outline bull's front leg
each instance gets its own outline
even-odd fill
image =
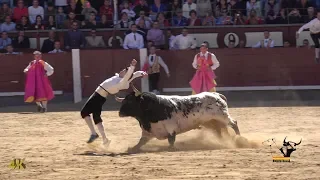
[[[168,135],[169,149],[169,151],[176,151],[177,150],[175,146],[174,145],[176,137],[176,132],[172,132],[174,133]]]
[[[128,148],[128,153],[136,153],[140,151],[141,147],[145,145],[147,143],[152,139],[155,138],[152,135],[143,129],[142,130],[142,134],[139,141],[134,147],[130,148]]]

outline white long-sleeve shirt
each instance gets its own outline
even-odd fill
[[[158,62],[161,67],[163,67],[166,73],[169,74],[169,70],[167,65],[166,65],[163,60],[159,55],[158,58]],[[152,54],[154,55],[149,55],[148,60],[148,64],[149,62],[150,67],[153,66],[154,62],[155,62],[155,58],[156,54]],[[153,61],[151,61],[151,57],[153,56]]]
[[[144,46],[144,41],[142,35],[141,35],[137,33],[133,33],[133,32],[125,36],[124,42],[123,44],[123,48],[126,49],[142,49]],[[137,38],[135,39],[134,40],[134,35]]]
[[[271,40],[270,44],[270,48],[273,48],[274,46],[274,40],[271,39],[264,39],[263,42],[264,43],[262,47],[261,41],[257,42],[258,43],[251,47],[255,48],[264,47],[264,48],[268,47],[268,44],[270,40]]]
[[[46,72],[47,77],[48,76],[51,76],[54,72],[54,68],[49,64],[46,62],[44,62],[44,68]],[[30,63],[29,64],[24,70],[24,73],[28,72],[28,71],[33,64],[34,64],[36,60],[35,60]]]
[[[217,69],[220,65],[220,64],[215,55],[214,54],[207,51],[204,55],[202,52],[200,52],[200,56],[204,56],[203,55],[205,56],[206,60],[210,54],[211,56],[211,57],[213,64],[211,67],[213,71],[214,70]],[[194,59],[192,64],[193,68],[198,69],[197,60],[197,55],[195,55]]]
[[[320,31],[320,20],[317,18],[316,18],[312,20],[308,23],[307,23],[301,27],[298,31],[298,35],[299,34],[305,29],[309,29],[311,33],[316,34],[314,33],[319,33]]]
[[[39,6],[36,8],[33,7],[33,6],[29,6],[31,7],[28,7],[28,11],[30,23],[33,24],[36,22],[36,16],[41,15],[42,19],[44,19],[44,11],[43,7]]]
[[[190,35],[183,36],[181,33],[180,35],[176,36],[171,42],[170,46],[171,48],[176,47],[177,47],[181,50],[191,48],[191,49],[195,49],[197,45],[197,43],[195,39],[195,38]]]

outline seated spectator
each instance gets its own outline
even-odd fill
[[[44,10],[42,6],[39,6],[39,1],[37,0],[33,0],[33,6],[31,6],[28,8],[29,20],[31,24],[35,24],[36,23],[36,19],[40,14],[42,20],[44,17]]]
[[[250,11],[250,15],[247,20],[245,24],[250,25],[252,25],[263,24],[263,20],[262,22],[261,18],[257,17],[256,11],[253,9]]]
[[[142,36],[143,35],[138,34],[137,31],[137,25],[133,24],[131,26],[131,33],[126,35],[124,40],[123,47],[125,49],[140,49],[144,48],[144,40]]]
[[[32,25],[32,29],[37,30],[44,30],[45,28],[45,24],[44,23],[41,15],[38,15],[36,18],[36,22]]]
[[[179,45],[176,43],[177,44],[173,44],[175,45],[171,47],[170,45],[171,45],[173,40],[174,40],[176,36],[173,35],[171,29],[167,29],[167,34],[168,42],[167,40],[169,48],[169,49],[173,49],[171,50],[175,49],[179,49]]]
[[[111,4],[110,0],[104,0],[104,5],[100,7],[100,11],[98,12],[100,12],[100,16],[105,15],[107,15],[107,19],[113,19],[113,11],[114,11],[112,7],[111,8]]]
[[[183,6],[182,5],[183,17],[188,18],[190,17],[189,13],[191,10],[195,10],[196,12],[197,6],[194,2],[193,4],[193,0],[187,0]]]
[[[61,7],[58,7],[56,17],[55,15],[55,20],[58,28],[62,28],[63,27],[63,23],[64,23],[66,19],[66,15],[63,10],[63,7],[59,6]]]
[[[312,7],[313,5],[310,1],[306,0],[298,0],[295,5],[295,7],[299,12],[299,14],[303,17],[308,15],[307,10],[308,7]]]
[[[188,26],[201,26],[201,21],[197,16],[197,12],[195,10],[191,10],[189,14],[190,16],[190,17],[187,22]]]
[[[147,41],[147,49],[149,50],[150,47],[154,46],[154,42],[152,41]]]
[[[6,47],[6,51],[5,55],[18,55],[22,53],[19,52],[14,52],[13,46],[11,45],[7,45]]]
[[[30,42],[29,37],[26,37],[24,31],[19,31],[18,36],[14,38],[13,37],[12,44],[15,48],[21,49],[25,49],[30,48]]]
[[[183,15],[182,17],[182,13],[181,9],[180,9],[176,11],[177,15],[178,16],[174,17],[173,22],[173,26],[186,26],[187,24],[187,17],[186,19]]]
[[[169,6],[169,10],[168,8],[169,13],[167,13],[167,17],[170,19],[172,19],[172,18],[177,16],[177,10],[181,10],[181,12],[182,12],[181,8],[182,9],[181,1],[177,0],[173,0],[173,4],[172,2]]]
[[[106,47],[105,43],[102,36],[96,36],[96,31],[97,30],[93,29],[91,31],[91,36],[87,36],[85,37],[86,41],[86,47],[89,48],[97,48]]]
[[[304,39],[302,45],[299,47],[310,49],[311,47],[309,43],[308,39]]]
[[[278,16],[276,16],[279,12],[279,3],[276,2],[276,0],[268,0],[266,4],[265,5],[265,12],[264,16],[266,19],[266,23],[269,24],[276,24],[276,17]]]
[[[257,17],[260,17],[261,15],[260,3],[258,2],[256,1],[258,0],[249,0],[248,2],[247,0],[246,7],[247,15],[248,17],[252,15],[251,14],[252,10],[254,10],[256,14]]]
[[[289,41],[285,41],[284,44],[284,48],[289,48],[291,45]]]
[[[289,23],[292,24],[298,23],[302,23],[303,21],[302,17],[299,11],[300,10],[294,9],[288,14]]]
[[[212,13],[213,12],[210,12],[206,13],[206,15],[202,22],[202,26],[214,26],[216,23],[216,21]]]
[[[223,16],[219,17],[216,22],[217,25],[231,25],[235,22],[232,21],[232,17],[230,16],[225,12],[224,11]]]
[[[92,12],[94,12],[96,14],[98,13],[97,10],[92,7],[91,6],[90,2],[86,1],[85,5],[81,13],[81,15],[85,16],[84,17],[84,20],[89,20]]]
[[[0,23],[4,22],[7,16],[11,16],[10,17],[12,16],[12,11],[9,6],[8,3],[3,3],[1,7],[0,8]]]
[[[289,23],[288,19],[286,15],[286,10],[282,8],[279,12],[278,16],[277,14],[276,23],[279,24],[288,24]]]
[[[28,15],[28,9],[24,6],[24,2],[23,0],[19,0],[17,3],[17,8],[16,6],[13,10],[13,19],[16,23],[20,22],[23,16],[27,17]]]
[[[78,23],[77,24],[81,23],[79,21],[75,19],[76,16],[74,12],[69,12],[68,18],[69,19],[65,20],[63,28],[64,26],[65,29],[69,29],[72,28],[73,21],[74,22]]]
[[[44,12],[44,20],[47,21],[48,21],[49,16],[52,15],[55,17],[56,11],[55,7],[54,9],[54,4],[52,2],[48,2],[47,7]]]
[[[304,21],[304,23],[308,23],[309,22],[315,18],[316,18],[315,10],[314,7],[308,7],[307,11],[308,15],[303,17]]]
[[[107,15],[103,15],[101,16],[101,20],[98,24],[98,27],[101,28],[112,28],[113,26],[112,20],[108,20],[107,17]]]
[[[148,5],[145,0],[139,0],[139,4],[136,5],[133,10],[135,12],[136,16],[135,18],[139,18],[140,13],[143,11],[145,16],[147,16],[148,18],[150,10],[148,6]]]
[[[146,28],[145,24],[145,20],[141,19],[140,18],[139,24],[137,26],[137,33],[141,34],[143,36],[144,40],[145,43],[147,39],[146,38],[148,30]]]
[[[86,43],[85,40],[84,36],[82,32],[78,30],[78,26],[79,26],[77,22],[73,22],[72,25],[72,29],[67,32],[64,39],[65,41],[65,49],[71,50],[72,49],[77,49],[84,48]]]
[[[64,9],[65,10],[67,8],[68,4],[68,0],[55,0],[55,6],[57,10],[59,7],[60,7]]]
[[[231,6],[229,2],[228,4],[226,0],[221,0],[217,3],[216,8],[216,17],[218,18],[224,15],[224,13],[226,13],[230,12],[231,8]]]
[[[264,34],[264,40],[262,40],[258,42],[257,43],[257,44],[252,47],[254,48],[273,48],[274,46],[274,39],[273,41],[270,37],[270,33],[267,31],[265,31]]]
[[[212,8],[211,1],[209,0],[197,0],[196,3],[197,7],[196,11],[199,17],[201,18],[205,18],[207,14],[207,13],[212,12]]]
[[[54,43],[54,49],[52,49],[54,50],[47,52],[51,54],[54,53],[61,53],[65,52],[61,50],[61,45],[60,41],[56,40]]]
[[[28,17],[27,16],[24,16],[21,18],[21,22],[17,24],[16,25],[16,30],[22,31],[31,30],[32,28],[30,24],[29,23]]]
[[[246,22],[244,16],[245,15],[243,15],[241,10],[237,10],[234,16],[234,25],[244,25]]]
[[[16,24],[12,22],[11,23],[11,18],[10,16],[6,16],[5,21],[2,25],[1,23],[1,27],[0,30],[1,32],[6,31],[6,32],[15,31],[16,29]]]
[[[145,28],[148,29],[150,29],[152,23],[153,23],[151,19],[149,17],[145,16],[145,12],[144,11],[140,11],[140,17],[136,19],[135,24],[139,24],[140,19],[144,20],[145,24]]]
[[[49,31],[48,36],[49,34],[49,38],[45,40],[44,40],[43,44],[41,48],[41,52],[44,53],[48,53],[48,52],[53,50],[54,48],[54,43],[56,39],[56,36],[54,31]]]
[[[159,29],[159,23],[156,21],[155,21],[152,26],[152,27],[147,33],[147,40],[150,41],[154,42],[154,45],[158,47],[160,47],[164,45],[165,43],[165,39],[164,39],[165,37],[163,31]]]
[[[194,37],[188,34],[188,30],[185,28],[183,28],[182,32],[183,33],[175,37],[173,41],[171,42],[170,46],[171,48],[169,49],[174,49],[174,47],[178,47],[178,49],[183,50],[188,50],[195,49],[197,45],[197,43]]]
[[[166,5],[162,3],[161,4],[161,0],[154,0],[154,2],[151,6],[151,14],[150,16],[152,20],[156,20],[157,16],[158,13],[162,13],[166,14],[167,13],[167,9],[168,9]]]
[[[55,30],[57,28],[54,16],[53,15],[49,15],[48,17],[48,21],[45,26],[45,29],[50,30]]]
[[[82,9],[82,5],[79,5],[78,3],[78,7],[75,0],[71,0],[69,3],[69,4],[66,9],[66,13],[69,14],[71,12],[75,13],[77,15],[81,14]],[[77,1],[80,2],[82,1]]]
[[[126,14],[125,12],[121,14],[121,20],[118,22],[117,27],[120,28],[127,28],[132,27],[130,26],[134,23],[128,19],[128,17],[127,12]]]
[[[235,17],[235,15],[237,12],[238,11],[241,9],[238,9],[237,2],[236,0],[230,0],[230,15],[233,17]]]
[[[156,18],[159,24],[159,26],[161,29],[167,27],[171,26],[170,25],[169,21],[166,19],[165,20],[165,16],[164,13],[158,13],[157,18]]]
[[[128,19],[133,20],[135,18],[136,14],[129,6],[129,4],[126,0],[123,4],[124,7],[121,11],[121,13],[126,13],[128,15]]]
[[[0,44],[0,50],[4,50],[6,46],[11,45],[12,43],[12,39],[8,37],[7,31],[6,33],[5,31],[1,33]]]
[[[87,20],[82,22],[82,28],[88,29],[97,28],[98,26],[98,24],[96,20],[96,15],[93,11],[91,14],[90,12],[90,18]]]

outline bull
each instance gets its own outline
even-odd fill
[[[157,95],[153,93],[146,92],[140,93],[133,85],[132,87],[134,91],[123,98],[116,97],[117,101],[121,102],[119,114],[120,117],[134,117],[139,123],[142,130],[142,134],[140,140],[133,148],[129,148],[129,151],[136,152],[149,141],[154,138],[161,140],[168,139],[169,147],[170,150],[175,150],[174,143],[175,143],[176,135],[198,128],[201,126],[215,130],[217,134],[221,137],[221,130],[230,126],[234,130],[237,135],[241,135],[236,120],[232,119],[228,111],[228,105],[227,107],[226,97],[219,93],[203,92],[199,94],[186,96],[175,96]]]

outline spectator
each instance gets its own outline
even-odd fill
[[[64,11],[66,9],[68,5],[67,0],[55,0],[55,7],[57,8],[61,7]]]
[[[41,15],[37,15],[36,20],[36,21],[32,26],[33,29],[36,30],[44,30],[45,28],[45,24],[44,26],[43,20]]]
[[[201,26],[201,21],[197,16],[197,12],[195,10],[191,10],[189,14],[190,16],[190,17],[187,22],[188,26]]]
[[[285,41],[284,44],[284,48],[287,48],[291,46],[291,45],[289,41]]]
[[[197,8],[196,12],[197,12],[199,17],[201,18],[205,18],[208,12],[212,12],[212,8],[210,0],[197,0],[196,3]]]
[[[5,32],[2,32],[0,40],[0,50],[4,50],[7,45],[11,45],[12,43],[12,41],[10,37],[9,39],[7,32],[3,31]]]
[[[90,2],[86,1],[85,5],[81,13],[84,17],[85,20],[89,20],[92,12],[94,12],[96,14],[98,13],[97,10],[92,7],[91,6]]]
[[[237,4],[236,0],[230,0],[230,14],[233,18],[234,17],[238,10],[237,8]]]
[[[245,20],[243,15],[242,12],[243,11],[237,10],[235,15],[234,16],[234,25],[244,25],[245,24]]]
[[[315,18],[316,18],[316,16],[315,12],[314,7],[308,7],[307,11],[308,15],[303,17],[304,21],[304,23],[308,23],[309,22]]]
[[[174,17],[173,22],[173,26],[186,26],[187,24],[187,18],[186,18],[183,16],[181,15],[183,14],[181,9],[179,9],[176,11],[177,15],[178,16]]]
[[[86,47],[89,48],[97,48],[106,47],[105,43],[102,36],[96,36],[96,31],[97,30],[93,29],[91,31],[91,36],[87,36],[85,37],[87,44],[86,42]]]
[[[182,32],[183,33],[175,37],[173,41],[171,42],[170,46],[173,50],[173,47],[178,46],[178,49],[183,50],[188,50],[195,49],[197,45],[195,38],[189,35],[188,32],[187,28],[183,28]]]
[[[104,0],[104,5],[100,7],[100,16],[105,15],[107,16],[107,19],[109,19],[113,20],[113,11],[114,11],[112,7],[111,8],[111,4],[110,0]]]
[[[112,28],[113,26],[113,24],[111,20],[110,22],[107,18],[107,15],[103,15],[101,16],[101,20],[98,24],[98,27],[101,28]]]
[[[261,11],[259,2],[256,1],[258,0],[251,0],[247,1],[246,7],[247,13],[248,18],[251,14],[252,10],[255,10],[256,16],[259,17],[261,16]]]
[[[265,31],[264,34],[264,40],[262,40],[258,42],[256,42],[258,43],[254,45],[253,48],[260,48],[258,47],[265,48],[273,48],[274,46],[274,39],[273,41],[270,37],[270,33],[267,31]]]
[[[308,39],[304,39],[303,42],[303,44],[299,47],[310,49],[311,47],[309,43]]]
[[[257,17],[256,11],[253,9],[250,11],[250,15],[247,20],[245,24],[252,25],[262,24],[264,22],[260,19],[262,18]]]
[[[193,4],[193,0],[187,0],[185,4],[183,5],[182,9],[183,13],[183,17],[187,18],[191,17],[189,15],[189,12],[192,10],[196,10],[197,8],[197,6],[194,2]]]
[[[68,29],[72,28],[73,21],[74,22],[78,23],[77,24],[81,23],[79,21],[75,19],[76,16],[74,12],[69,12],[68,18],[69,19],[65,20],[64,24],[64,28]]]
[[[162,47],[165,43],[165,39],[164,39],[165,37],[163,31],[159,29],[159,23],[156,21],[155,21],[152,26],[152,27],[147,33],[147,40],[149,41],[153,41],[155,46],[158,47]]]
[[[295,5],[296,7],[296,3],[297,1],[296,0],[292,1],[293,0],[282,0],[281,3],[281,8],[285,9],[287,15],[288,13],[289,12],[293,9],[294,9]],[[289,11],[287,11],[288,9]]]
[[[128,17],[127,12],[126,14],[125,12],[121,14],[121,20],[118,22],[117,27],[120,28],[127,28],[132,27],[130,26],[134,23],[128,19]]]
[[[145,16],[145,12],[144,11],[140,11],[140,17],[136,19],[135,24],[139,24],[140,19],[144,20],[145,22],[145,27],[146,29],[150,29],[152,22],[152,21],[149,17]]]
[[[36,23],[36,19],[39,14],[43,20],[44,16],[44,10],[42,6],[39,6],[39,1],[37,0],[33,0],[33,6],[31,6],[28,8],[29,20],[31,24],[32,24]]]
[[[45,29],[50,30],[55,30],[57,28],[55,20],[53,15],[49,15],[48,17],[48,21],[45,26]]]
[[[55,16],[56,12],[56,8],[55,10],[54,5],[52,2],[50,2],[47,4],[47,8],[45,9],[44,16],[45,14],[44,20],[47,21],[48,21],[49,16],[51,15]]]
[[[22,53],[19,52],[14,52],[13,46],[11,45],[7,45],[6,47],[6,51],[5,55],[18,55]]]
[[[142,10],[145,14],[145,16],[149,16],[150,9],[149,8],[145,0],[139,0],[139,4],[134,7],[133,11],[135,12],[136,16],[137,19],[138,17],[138,16],[141,12]]]
[[[308,15],[307,10],[308,7],[312,7],[313,6],[312,3],[307,0],[298,0],[295,6],[296,9],[298,9],[300,15],[303,16],[303,17]]]
[[[302,23],[303,20],[301,15],[298,9],[293,9],[288,15],[289,23],[292,24],[298,23]]]
[[[125,49],[140,49],[144,47],[144,40],[142,36],[143,35],[138,34],[137,31],[137,26],[134,24],[132,24],[131,27],[131,33],[126,35],[124,40],[123,47]]]
[[[4,31],[8,32],[13,31],[17,30],[16,29],[16,24],[12,22],[11,23],[11,18],[10,16],[6,16],[5,21],[2,25],[1,23],[1,27],[0,30],[1,32]]]
[[[269,24],[275,24],[276,22],[276,17],[278,16],[276,16],[279,12],[279,3],[276,2],[276,0],[268,0],[266,4],[265,5],[265,12],[264,16],[266,19],[266,23]]]
[[[7,16],[11,16],[10,17],[12,16],[12,11],[9,7],[8,3],[3,3],[1,8],[0,9],[0,23],[4,22]]]
[[[167,34],[168,42],[167,40],[169,47],[169,49],[179,49],[179,47],[176,43],[173,47],[169,46],[173,43],[172,42],[175,38],[175,37],[172,33],[171,29],[167,29]]]
[[[277,14],[276,23],[279,24],[288,24],[289,23],[288,19],[286,15],[286,10],[282,8],[279,12],[278,16]]]
[[[65,52],[61,50],[61,42],[57,40],[54,42],[54,49],[52,49],[54,50],[47,52],[51,54],[54,53],[61,53]]]
[[[23,31],[30,30],[32,29],[30,24],[29,23],[28,17],[26,16],[22,16],[21,21],[19,24],[16,24],[16,30]]]
[[[78,20],[82,18],[79,17],[82,15],[80,15],[82,11],[83,7],[82,9],[82,5],[81,0],[75,1],[77,0],[71,0],[68,6],[67,7],[66,13],[69,14],[70,12],[74,12],[73,13],[78,16],[76,16],[74,17]]]
[[[106,0],[88,0],[91,4],[92,7],[98,11],[97,16],[99,16],[100,8],[104,5],[104,1]],[[110,2],[113,0],[109,0]],[[111,6],[111,3],[110,4]]]
[[[166,5],[162,3],[161,4],[161,0],[154,0],[154,2],[151,6],[151,13],[152,17],[151,18],[152,20],[156,20],[157,15],[158,13],[162,13],[166,14],[167,13],[167,9],[168,9]]]
[[[157,18],[156,18],[159,24],[159,27],[162,28],[169,27],[170,25],[169,21],[166,19],[165,20],[165,16],[164,13],[158,13]]]
[[[12,40],[12,44],[15,48],[22,49],[26,49],[30,48],[30,42],[29,37],[26,37],[24,31],[19,31],[18,36]]]
[[[64,23],[66,19],[66,15],[63,11],[63,7],[59,6],[61,7],[58,7],[56,17],[55,15],[55,20],[58,28],[62,28],[63,24]]]
[[[24,4],[23,0],[19,0],[17,3],[17,8],[16,6],[13,10],[13,19],[16,23],[20,22],[23,16],[26,16],[27,18],[28,14],[28,10],[24,5]]]
[[[85,46],[85,40],[84,36],[82,32],[78,30],[78,24],[77,22],[73,22],[72,25],[72,29],[67,32],[64,39],[65,39],[65,48],[68,49],[77,49],[84,48]]]
[[[96,14],[93,12],[90,13],[90,18],[87,20],[82,22],[82,27],[86,29],[88,29],[97,28],[98,26],[98,24],[96,20]]]
[[[148,30],[146,29],[145,24],[145,20],[142,19],[141,18],[137,27],[137,33],[141,34],[143,36],[144,40],[144,43],[147,39],[146,38]]]
[[[45,40],[44,40],[43,44],[41,48],[41,52],[44,53],[48,53],[48,52],[53,50],[54,48],[54,43],[56,39],[56,36],[54,31],[49,31],[48,36],[49,34],[49,38]]]
[[[214,17],[213,16],[212,12],[208,12],[206,15],[206,16],[203,20],[202,25],[205,26],[214,26],[216,23],[216,21]]]
[[[247,15],[246,6],[246,0],[238,0],[236,4],[236,9],[239,11],[241,11],[241,13],[244,17],[245,16]]]
[[[171,12],[171,14],[168,14],[168,17],[171,19],[176,16],[177,16],[177,10],[181,10],[182,8],[181,4],[179,3],[182,2],[178,0],[174,0],[172,4],[168,7],[171,7],[169,8],[169,12]]]
[[[232,17],[230,16],[225,12],[224,11],[222,15],[224,16],[219,17],[216,22],[217,25],[231,25],[233,24]]]
[[[217,3],[216,8],[216,16],[217,18],[223,16],[225,12],[226,13],[229,13],[231,9],[231,7],[230,3],[227,3],[227,0],[221,0]]]
[[[121,13],[126,13],[128,15],[128,19],[133,20],[131,19],[135,18],[136,14],[129,6],[129,3],[128,2],[124,2],[123,5],[124,7],[121,11]]]

